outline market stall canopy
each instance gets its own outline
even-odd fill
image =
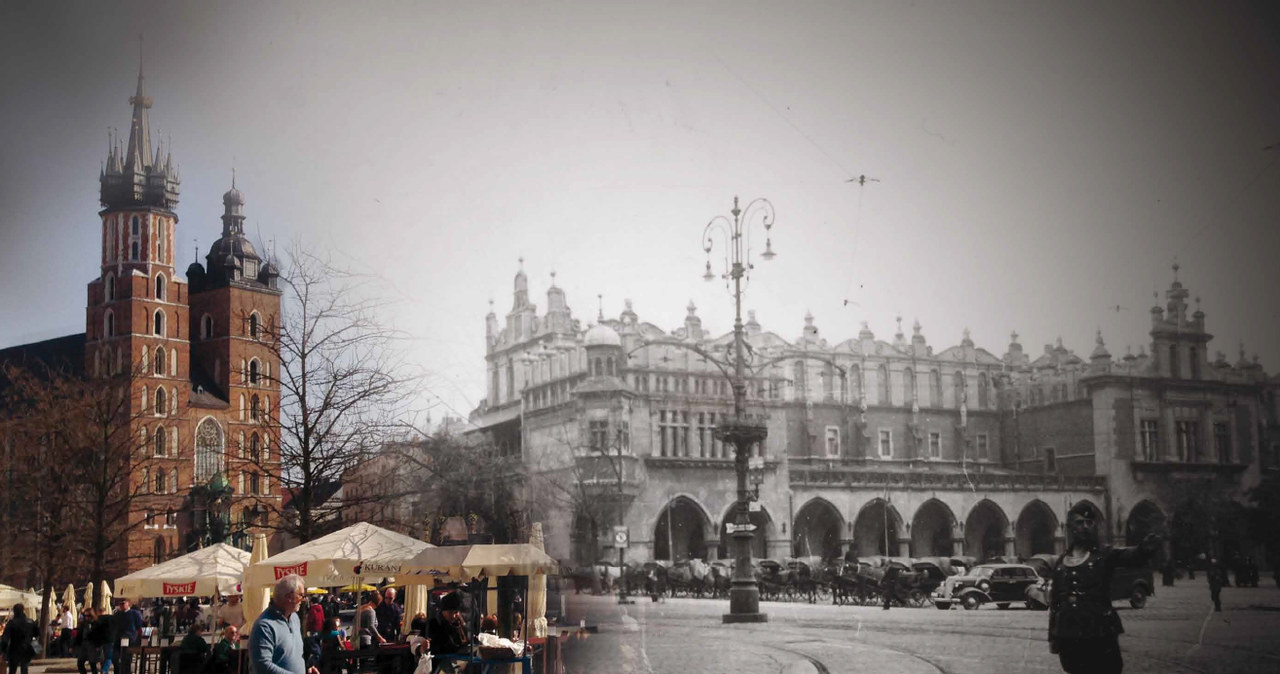
[[[259,563],[251,564],[245,575],[245,586],[270,586],[277,580],[289,574],[299,575],[307,586],[336,587],[359,582],[363,579],[397,575],[396,566],[432,545],[407,536],[366,523],[359,523],[272,556]]]
[[[158,597],[211,596],[216,592],[225,594],[238,592],[238,586],[250,561],[250,553],[226,544],[219,543],[116,579],[116,596],[134,599]]]
[[[535,546],[527,543],[459,546],[449,546],[426,549],[399,565],[396,577],[407,584],[432,584],[434,578],[463,580],[482,575],[496,577],[510,574],[528,576],[555,574],[559,571],[557,561]]]
[[[6,585],[0,585],[0,610],[11,611],[14,605],[21,603],[29,614],[34,610],[37,610],[42,600],[40,595],[32,592],[25,591]]]

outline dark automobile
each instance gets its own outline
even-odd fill
[[[1152,569],[1145,567],[1133,568],[1119,567],[1114,570],[1110,590],[1111,601],[1127,600],[1134,609],[1142,609],[1146,604],[1147,598],[1155,594]],[[1026,598],[1029,607],[1041,610],[1047,608],[1049,594],[1051,583],[1052,568],[1056,561],[1056,556],[1051,562],[1046,559],[1042,571],[1039,566],[1036,570],[1041,572],[1042,582],[1028,589]]]
[[[1034,568],[1022,564],[981,564],[964,574],[948,578],[931,596],[936,607],[943,610],[949,609],[956,602],[969,610],[976,609],[985,603],[995,603],[1001,610],[1016,602],[1026,602],[1026,589],[1040,581]]]

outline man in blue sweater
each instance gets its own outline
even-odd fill
[[[274,586],[270,603],[253,624],[248,646],[251,671],[255,674],[319,674],[316,667],[307,668],[305,663],[301,627],[297,611],[305,595],[305,586],[300,576],[291,574],[280,579]]]

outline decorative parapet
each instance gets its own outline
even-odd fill
[[[1131,470],[1135,476],[1144,473],[1169,474],[1196,474],[1200,475],[1209,474],[1238,474],[1243,472],[1248,468],[1248,464],[1242,463],[1177,462],[1173,461],[1135,461],[1130,462]]]
[[[870,468],[863,464],[852,465],[822,460],[791,459],[789,463],[789,480],[792,487],[828,487],[923,490],[963,490],[980,489],[986,491],[1105,491],[1106,477],[1087,475],[1058,475],[1019,473],[945,473],[922,471],[893,471]]]

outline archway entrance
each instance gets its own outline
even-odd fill
[[[965,523],[965,554],[975,557],[982,561],[1004,555],[1004,541],[1008,527],[1007,516],[990,500],[983,500],[972,509]]]
[[[654,528],[654,559],[680,561],[695,558],[706,560],[706,525],[707,517],[701,507],[687,497],[681,496],[672,500],[659,512]]]
[[[749,522],[756,526],[753,532],[752,553],[752,558],[766,558],[768,551],[767,541],[773,530],[772,520],[767,511],[762,507],[759,511],[749,513]],[[724,515],[720,529],[720,559],[733,559],[736,554],[732,536],[727,532],[726,525],[736,522],[736,515],[734,510],[735,506],[731,506]]]
[[[1052,554],[1056,552],[1054,544],[1057,528],[1056,518],[1049,507],[1041,501],[1035,500],[1026,505],[1019,515],[1015,529],[1015,552],[1019,557],[1028,558],[1036,554]]]
[[[831,503],[823,499],[813,499],[804,505],[797,514],[793,526],[792,555],[797,556],[819,556],[824,559],[838,558],[840,554],[840,533],[844,524],[838,511]]]
[[[877,498],[865,505],[856,516],[854,530],[854,548],[858,556],[885,555],[896,556],[898,552],[897,546],[899,526],[897,512],[882,499]]]
[[[1133,507],[1126,521],[1125,538],[1125,545],[1137,545],[1148,533],[1154,533],[1164,536],[1167,532],[1166,517],[1162,509],[1151,500],[1143,500]]]
[[[911,554],[915,557],[936,556],[949,557],[952,553],[952,529],[955,519],[950,509],[938,499],[931,499],[923,504],[917,511],[912,521],[911,534]]]

